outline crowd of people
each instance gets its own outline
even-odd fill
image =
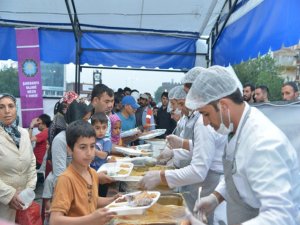
[[[261,85],[255,86],[251,83],[247,83],[243,85],[243,100],[249,103],[265,103],[270,102],[270,95],[269,88],[265,85]],[[285,101],[298,101],[299,99],[299,89],[297,84],[294,81],[290,81],[283,84],[281,90],[282,100]]]
[[[179,85],[161,94],[160,107],[154,101],[150,93],[140,93],[127,87],[115,91],[103,84],[95,85],[90,97],[82,98],[74,92],[67,92],[55,106],[53,120],[45,113],[32,120],[28,129],[20,128],[18,121],[16,98],[8,93],[0,94],[0,218],[15,222],[16,210],[21,210],[24,205],[18,194],[26,188],[35,189],[37,182],[44,183],[42,217],[51,224],[106,224],[116,215],[104,207],[119,197],[121,193],[108,194],[110,184],[116,181],[104,172],[96,172],[103,164],[115,160],[107,156],[118,154],[115,147],[141,144],[139,136],[155,129],[166,129],[166,133],[158,137],[167,140],[167,145],[156,159],[158,164],[173,166],[174,170],[148,171],[138,184],[141,189],[153,190],[160,184],[185,194],[188,209],[186,214],[190,224],[196,225],[211,224],[226,224],[230,225],[247,224],[300,225],[300,171],[296,151],[284,134],[266,117],[258,110],[250,105],[254,103],[269,102],[269,91],[266,85],[254,86],[248,83],[242,86],[234,72],[223,67],[215,66],[209,68],[195,67],[188,71]],[[286,101],[298,101],[298,88],[294,82],[288,82],[282,85],[282,98]],[[136,133],[128,137],[122,137],[121,132],[139,129]],[[202,190],[199,197],[199,186]]]

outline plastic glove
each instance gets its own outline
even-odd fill
[[[148,171],[145,175],[139,182],[138,186],[143,189],[151,190],[155,188],[155,187],[161,183],[160,172],[161,171]]]
[[[178,148],[182,148],[183,146],[183,140],[185,139],[183,139],[178,136],[174,135],[170,135],[166,137],[168,143],[168,147],[170,147],[172,149]]]
[[[146,166],[151,166],[149,167],[154,166],[155,166],[157,162],[157,159],[152,157],[146,157],[144,160],[145,167]]]
[[[186,212],[186,217],[190,222],[191,225],[206,225],[206,224],[199,220],[187,209],[185,210]]]
[[[166,164],[168,160],[169,161],[172,157],[173,158],[174,155],[173,150],[169,149],[171,148],[166,147],[160,154],[157,158],[158,164]]]
[[[199,215],[199,219],[205,223],[208,223],[207,217],[208,217],[210,213],[214,211],[215,209],[219,204],[217,197],[213,194],[209,194],[211,195],[204,197],[199,200],[196,201],[194,208],[194,214],[195,214]]]

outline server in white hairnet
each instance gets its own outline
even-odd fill
[[[172,88],[169,92],[169,99],[168,110],[171,114],[171,112],[177,115],[180,115],[180,118],[174,131],[173,130],[173,134],[177,135],[178,136],[182,135],[182,133],[184,129],[186,121],[186,117],[185,119],[182,115],[182,112],[178,109],[177,105],[177,101],[175,97],[180,89],[182,89],[182,88],[181,84],[180,86],[176,86]]]
[[[210,125],[219,133],[228,135],[228,143],[223,156],[224,175],[225,179],[221,181],[213,193],[197,202],[194,210],[197,215],[201,215],[198,221],[192,214],[188,214],[192,223],[201,225],[203,220],[225,199],[227,203],[227,216],[229,225],[296,225],[300,225],[300,172],[296,152],[286,136],[262,113],[257,109],[249,106],[243,99],[237,84],[237,79],[234,73],[230,73],[224,67],[214,66],[200,72],[187,97],[186,106],[192,109],[198,109],[203,116],[204,124]]]
[[[190,193],[188,201],[188,204],[193,207],[195,202],[198,197],[198,189],[200,185],[202,188],[201,197],[210,195],[217,185],[223,173],[222,161],[221,160],[226,141],[226,137],[215,132],[212,127],[204,126],[203,121],[198,111],[195,115],[197,115],[192,131],[190,129],[192,140],[184,139],[174,135],[167,137],[170,147],[173,149],[183,148],[192,151],[191,163],[182,168],[174,170],[158,171],[148,171],[140,182],[141,187],[147,189],[152,189],[158,185],[163,184],[167,185],[171,188],[177,187],[186,186],[185,193],[188,192]],[[186,76],[193,75],[203,68],[196,67],[189,71]],[[214,215],[209,217],[209,224],[213,224]]]
[[[189,118],[185,116],[185,112],[180,109],[177,102],[180,101],[184,100],[186,98],[186,94],[184,91],[183,86],[176,86],[170,90],[170,95],[169,108],[172,112],[180,115],[180,118],[175,129],[172,134],[173,134],[180,137],[184,137],[184,134],[186,134],[189,132],[185,132],[187,126],[186,125],[188,119]],[[174,151],[166,145],[165,149],[161,152],[157,159],[158,164],[170,166],[174,166],[173,160],[174,156]],[[190,152],[185,150],[181,151],[180,151],[179,155],[178,164],[182,157],[190,161],[191,159]],[[177,155],[176,152],[175,155]]]

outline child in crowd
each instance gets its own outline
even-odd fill
[[[119,195],[109,198],[104,198],[98,197],[98,176],[95,170],[91,169],[89,166],[95,156],[96,135],[92,125],[85,121],[81,120],[77,120],[69,125],[66,131],[67,151],[72,154],[72,161],[66,170],[59,177],[56,185],[52,203],[50,220],[50,224],[54,225],[83,224],[95,225],[98,224],[105,224],[109,221],[116,215],[114,212],[110,212],[105,208],[100,208],[107,205],[119,197]]]
[[[105,137],[106,132],[108,127],[108,119],[105,113],[101,112],[100,113],[96,113],[92,116],[91,121],[91,123],[94,128],[96,135],[96,154],[95,152],[96,157],[95,158],[91,164],[91,167],[95,169],[97,171],[100,167],[102,165],[107,162],[107,157],[111,152],[112,147],[112,143],[110,139]]]
[[[108,126],[108,118],[105,113],[101,112],[94,114],[91,119],[91,124],[93,125],[96,135],[96,149],[95,158],[91,164],[90,166],[97,171],[101,166],[102,165],[107,162],[107,156],[111,153],[112,145],[110,138],[105,137]],[[106,197],[109,188],[108,184],[100,184],[99,187],[98,191],[98,195],[102,197]]]
[[[112,144],[118,145],[122,146],[122,140],[120,135],[121,131],[121,121],[117,114],[112,114],[109,116],[109,120],[110,118],[112,128],[111,129],[111,140]]]

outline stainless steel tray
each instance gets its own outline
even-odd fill
[[[185,205],[186,207],[185,201],[182,195],[178,193],[174,193],[172,194],[162,194],[156,204],[147,210],[144,215],[124,216],[120,216],[111,221],[110,225],[177,225],[181,223],[185,218]]]

